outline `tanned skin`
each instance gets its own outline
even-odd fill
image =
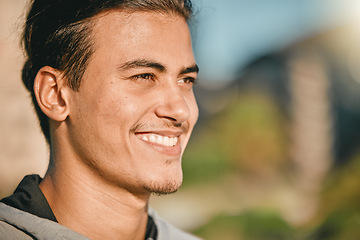
[[[35,79],[34,89],[39,106],[50,119],[51,145],[51,154],[54,164],[49,170],[40,186],[59,223],[92,239],[125,239],[137,240],[144,239],[148,215],[148,203],[151,193],[173,193],[181,186],[182,180],[181,158],[198,117],[198,109],[193,91],[193,84],[197,76],[198,69],[193,55],[189,30],[185,19],[175,14],[168,14],[149,12],[127,12],[119,10],[113,10],[96,16],[91,20],[94,24],[92,34],[94,51],[83,77],[79,91],[72,90],[67,84],[62,72],[47,66],[40,70]]]

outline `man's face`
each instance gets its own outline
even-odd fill
[[[96,17],[92,35],[94,52],[84,75],[79,91],[72,93],[70,103],[70,114],[67,122],[70,143],[73,148],[73,154],[97,175],[106,181],[131,191],[146,191],[162,193],[175,191],[180,187],[182,180],[181,158],[198,117],[198,110],[192,87],[197,75],[197,69],[193,55],[189,30],[185,20],[179,16],[148,12],[127,13],[119,11],[113,11]]]

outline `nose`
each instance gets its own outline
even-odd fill
[[[160,98],[161,99],[155,110],[156,115],[160,118],[165,118],[170,120],[176,123],[182,123],[187,120],[190,116],[190,110],[185,98],[184,94],[180,88],[176,85],[177,86],[170,86],[164,87],[159,95],[161,95]]]

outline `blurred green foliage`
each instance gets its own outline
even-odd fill
[[[183,159],[184,177],[184,188],[196,185],[211,186],[221,194],[228,190],[234,191],[229,194],[229,198],[234,198],[233,204],[241,205],[246,199],[255,198],[248,191],[256,190],[256,184],[250,184],[255,179],[264,179],[256,183],[264,186],[258,192],[268,188],[275,195],[281,193],[279,186],[291,186],[288,188],[298,191],[288,177],[292,174],[289,155],[288,120],[272,97],[260,91],[252,90],[239,93],[237,98],[226,108],[209,121],[199,126],[188,147]],[[303,224],[295,225],[287,220],[281,212],[281,201],[264,210],[264,206],[269,206],[271,196],[263,195],[256,196],[258,203],[244,209],[239,206],[236,214],[226,214],[220,209],[202,226],[194,230],[194,234],[209,240],[214,239],[231,240],[235,239],[258,240],[286,239],[299,240],[355,240],[360,238],[360,153],[343,166],[335,166],[328,174],[320,192],[317,193],[318,207],[314,216]],[[228,179],[235,179],[244,184],[239,187],[228,187]],[[210,197],[204,196],[204,201],[212,201]],[[239,189],[245,185],[251,185],[247,189]],[[300,213],[304,209],[297,209]]]
[[[360,154],[358,154],[345,165],[341,167],[335,168],[328,178],[328,180],[324,185],[324,189],[320,196],[320,205],[317,216],[314,219],[314,221],[309,223],[315,225],[314,230],[314,234],[308,239],[313,240],[321,239],[328,240],[355,240],[360,239]]]
[[[208,240],[216,239],[227,240],[237,240],[241,239],[254,240],[282,240],[295,239],[294,233],[294,229],[277,214],[273,212],[265,210],[256,210],[252,211],[249,211],[239,215],[230,215],[222,214],[217,216],[206,225],[194,231],[194,233]]]
[[[184,185],[188,184],[203,183],[207,184],[211,181],[216,181],[220,178],[232,174],[254,174],[263,175],[280,168],[286,163],[286,151],[287,147],[285,122],[283,114],[279,110],[278,106],[270,97],[255,91],[240,93],[238,98],[224,110],[207,123],[201,125],[196,135],[194,135],[185,152],[183,164],[184,172]]]

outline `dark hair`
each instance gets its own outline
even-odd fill
[[[38,71],[44,66],[50,66],[61,71],[67,80],[67,84],[76,92],[81,84],[81,80],[93,51],[91,37],[91,22],[89,19],[100,13],[113,9],[120,9],[134,11],[151,11],[176,14],[188,21],[192,13],[192,5],[190,0],[74,0],[33,0],[27,16],[22,39],[27,59],[23,67],[22,76],[23,83],[30,92],[32,99],[40,124],[42,130],[48,143],[50,144],[49,121],[48,117],[42,112],[37,103],[35,96],[33,87],[35,78]]]

